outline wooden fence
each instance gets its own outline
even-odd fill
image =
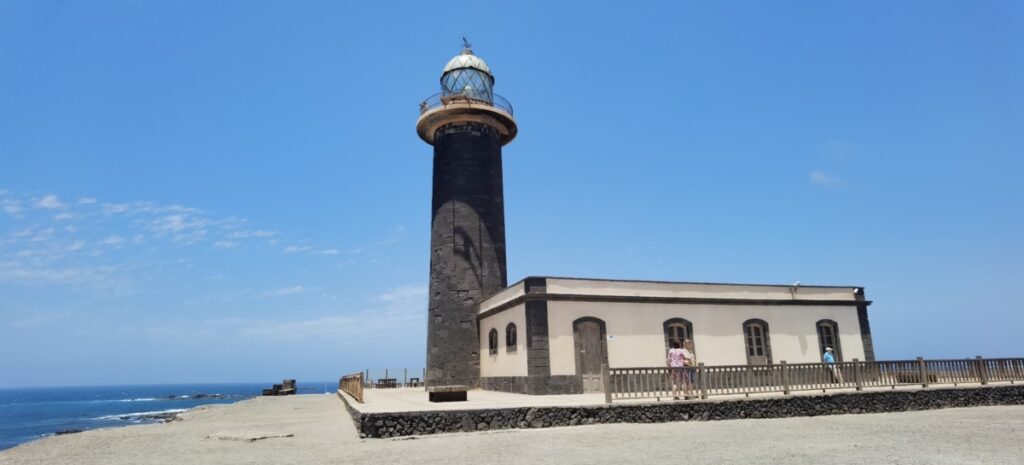
[[[856,360],[829,365],[814,363],[757,365],[706,366],[702,363],[683,372],[682,381],[674,389],[669,369],[665,367],[637,368],[603,368],[603,382],[606,404],[616,400],[687,397],[699,397],[705,400],[708,396],[762,393],[781,393],[785,395],[798,391],[877,388],[917,385],[924,387],[933,385],[986,384],[990,382],[1007,382],[1024,381],[1024,358],[986,359],[925,360],[920,357],[915,360],[863,362]]]
[[[364,384],[363,373],[360,372],[344,376],[339,381],[339,390],[349,394],[359,403],[363,403],[363,392]]]
[[[424,387],[424,382],[426,371],[425,369],[414,369],[403,368],[399,369],[378,369],[372,370],[368,369],[364,370],[363,385],[364,389],[378,389],[420,387]],[[397,376],[401,373],[401,377]]]

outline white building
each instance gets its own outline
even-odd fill
[[[598,390],[602,363],[612,368],[663,367],[670,341],[692,338],[697,359],[707,365],[733,365],[820,362],[824,346],[834,347],[838,361],[874,360],[864,289],[854,286],[759,285],[634,281],[541,277],[529,277],[482,301],[478,309],[480,344],[480,386],[485,389],[533,394],[577,393]]]

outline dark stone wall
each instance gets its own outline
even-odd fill
[[[525,393],[534,393],[544,390],[550,376],[550,361],[547,301],[527,301],[525,305],[527,364],[527,373],[529,380]]]
[[[910,391],[885,391],[718,401],[674,402],[575,407],[544,407],[477,410],[363,414],[350,409],[361,437],[373,438],[517,428],[538,428],[609,423],[657,423],[677,421],[702,421],[894,412],[994,405],[1024,405],[1024,385],[1010,386],[914,390]]]
[[[861,336],[865,357],[865,361],[875,361],[875,357],[870,327],[866,305],[858,305],[857,309],[858,313],[859,326],[861,331]]]
[[[426,376],[426,386],[476,386],[479,376],[479,343],[476,310],[478,302],[507,286],[501,150],[498,133],[487,125],[469,122],[442,126],[435,134],[429,295]]]

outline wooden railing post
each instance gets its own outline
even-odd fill
[[[609,368],[607,364],[602,364],[602,384],[605,397],[605,403],[609,405],[612,401],[612,397]]]
[[[923,388],[927,388],[929,385],[927,375],[927,367],[923,358],[924,357],[917,357],[918,368],[920,380],[921,384]]]
[[[983,357],[979,355],[980,356],[976,356],[976,365],[979,379],[981,385],[988,385],[988,378],[987,367]]]
[[[787,363],[784,359],[780,362],[781,372],[781,378],[783,389],[783,395],[789,395],[790,391],[788,375]]]
[[[863,391],[863,373],[862,366],[857,357],[852,359],[854,366],[854,378],[856,389],[856,391]]]
[[[700,399],[708,399],[708,388],[707,373],[703,362],[699,362],[697,370],[698,370],[698,382],[700,393]]]

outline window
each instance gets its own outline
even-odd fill
[[[516,325],[513,323],[509,323],[506,328],[506,352],[515,352],[517,349],[517,334]]]
[[[772,363],[768,323],[759,319],[752,319],[744,322],[743,329],[747,359],[749,365],[764,365]]]
[[[497,330],[492,328],[489,333],[489,353],[493,355],[497,354],[498,344],[498,334]]]
[[[819,345],[819,356],[823,356],[826,347],[832,347],[836,362],[842,362],[842,352],[839,338],[838,325],[834,320],[821,320],[816,323]]]
[[[663,327],[665,342],[665,347],[666,351],[672,347],[673,342],[678,342],[681,348],[686,339],[693,340],[693,330],[692,323],[687,320],[680,318],[675,318],[667,320],[663,323]]]

